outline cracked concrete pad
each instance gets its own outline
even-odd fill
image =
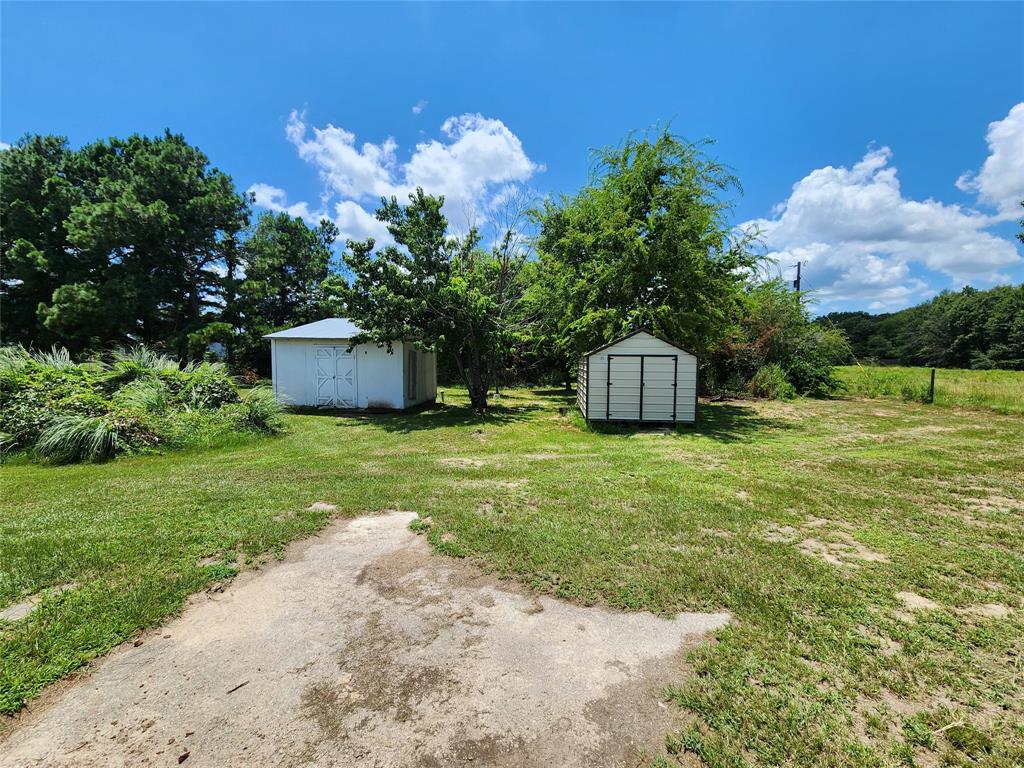
[[[285,563],[241,577],[223,593],[201,599],[139,646],[126,643],[80,681],[51,692],[18,719],[0,744],[0,766],[175,766],[187,760],[186,766],[444,766],[458,763],[493,766],[634,766],[642,756],[663,752],[663,736],[674,726],[672,710],[660,700],[661,687],[683,675],[681,647],[729,621],[729,614],[681,614],[673,619],[577,606],[503,583],[464,562],[430,554],[426,541],[407,530],[415,514],[398,512],[333,524],[323,535],[294,547]]]

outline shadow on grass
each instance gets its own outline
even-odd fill
[[[352,423],[359,423],[391,433],[409,433],[417,431],[466,426],[501,425],[529,420],[536,411],[546,410],[541,404],[525,403],[514,407],[493,403],[483,415],[469,406],[436,404],[421,408],[402,411],[372,412],[302,408],[292,410],[296,414],[336,418],[340,426]]]
[[[762,416],[752,407],[734,404],[702,404],[699,409],[699,415],[697,424],[682,429],[683,433],[690,432],[703,435],[719,441],[728,442],[743,440],[766,430],[787,430],[792,428],[792,424],[786,420]]]
[[[575,400],[576,395],[575,390],[567,390],[563,387],[558,387],[556,388],[544,388],[530,389],[529,391],[533,394],[539,396],[548,397],[563,398]]]
[[[681,435],[702,435],[721,442],[734,442],[746,440],[766,430],[789,429],[793,426],[784,420],[760,416],[754,408],[735,404],[710,404],[700,403],[698,421],[694,424],[665,425],[593,422],[586,426],[593,433],[628,436],[638,434],[671,431]]]

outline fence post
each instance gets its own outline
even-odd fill
[[[935,382],[936,369],[933,366],[930,373],[930,381],[928,402],[931,404],[934,404]]]

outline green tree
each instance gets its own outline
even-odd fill
[[[764,367],[777,367],[795,392],[802,395],[822,396],[830,393],[838,386],[833,374],[833,366],[849,357],[850,347],[844,332],[825,323],[812,323],[801,295],[789,289],[788,284],[779,279],[748,283],[737,306],[736,321],[728,337],[721,342],[710,355],[708,377],[713,388],[729,391],[746,390]]]
[[[325,306],[332,296],[326,284],[331,273],[333,246],[338,234],[337,226],[325,218],[317,227],[309,228],[302,219],[283,213],[264,212],[260,214],[252,231],[238,250],[239,267],[245,276],[234,289],[238,294],[225,305],[225,319],[237,325],[239,334],[233,345],[229,345],[231,360],[239,367],[267,371],[268,356],[263,334],[292,325],[314,321],[326,315]],[[224,284],[235,285],[234,269],[228,271]]]
[[[189,335],[216,318],[222,307],[225,246],[248,220],[248,202],[235,192],[231,178],[211,166],[205,155],[179,135],[168,133],[156,138],[137,136],[96,142],[72,152],[63,138],[29,136],[1,156],[4,176],[2,199],[5,306],[5,338],[33,345],[56,340],[75,348],[133,343],[168,346],[184,357]],[[28,311],[33,302],[35,318]]]
[[[12,147],[0,153],[0,301],[0,342],[45,346],[57,341],[58,336],[42,327],[37,311],[39,304],[51,301],[54,291],[65,282],[73,282],[79,278],[75,256],[70,251],[65,222],[72,207],[80,198],[82,189],[74,183],[72,171],[73,154],[65,139],[53,136],[29,136],[20,140]]]
[[[831,313],[818,321],[844,329],[849,335],[854,356],[861,359],[888,358],[903,364],[947,367],[1024,369],[1024,286],[1006,285],[982,291],[968,286],[958,292],[947,291],[925,303],[889,314],[871,315],[862,312]]]
[[[526,259],[515,229],[510,226],[488,251],[480,247],[480,235],[475,228],[463,237],[448,236],[448,223],[442,212],[444,198],[431,196],[418,189],[404,206],[395,198],[383,200],[376,217],[386,224],[396,244],[376,249],[374,239],[350,243],[344,258],[354,277],[345,292],[348,316],[362,328],[368,329],[356,342],[373,342],[387,346],[398,340],[413,341],[449,356],[469,392],[472,405],[479,410],[486,409],[488,393],[519,336],[519,305],[523,290],[522,270]]]
[[[644,326],[699,354],[707,354],[726,335],[734,317],[746,271],[754,267],[757,259],[745,248],[746,240],[732,238],[726,215],[730,207],[723,195],[739,187],[736,178],[704,153],[705,144],[689,144],[665,130],[653,136],[629,136],[622,146],[599,151],[590,182],[576,195],[546,202],[537,214],[539,274],[530,296],[552,361],[568,372],[580,353],[629,330]]]

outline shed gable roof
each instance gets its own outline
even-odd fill
[[[346,318],[327,318],[265,335],[264,338],[277,339],[350,339],[361,332],[360,328]]]
[[[663,342],[681,351],[694,357],[698,357],[696,354],[654,333],[649,328],[643,327],[619,337],[584,354],[583,357],[588,358],[593,355],[606,350],[624,341],[640,334],[644,334]]]

